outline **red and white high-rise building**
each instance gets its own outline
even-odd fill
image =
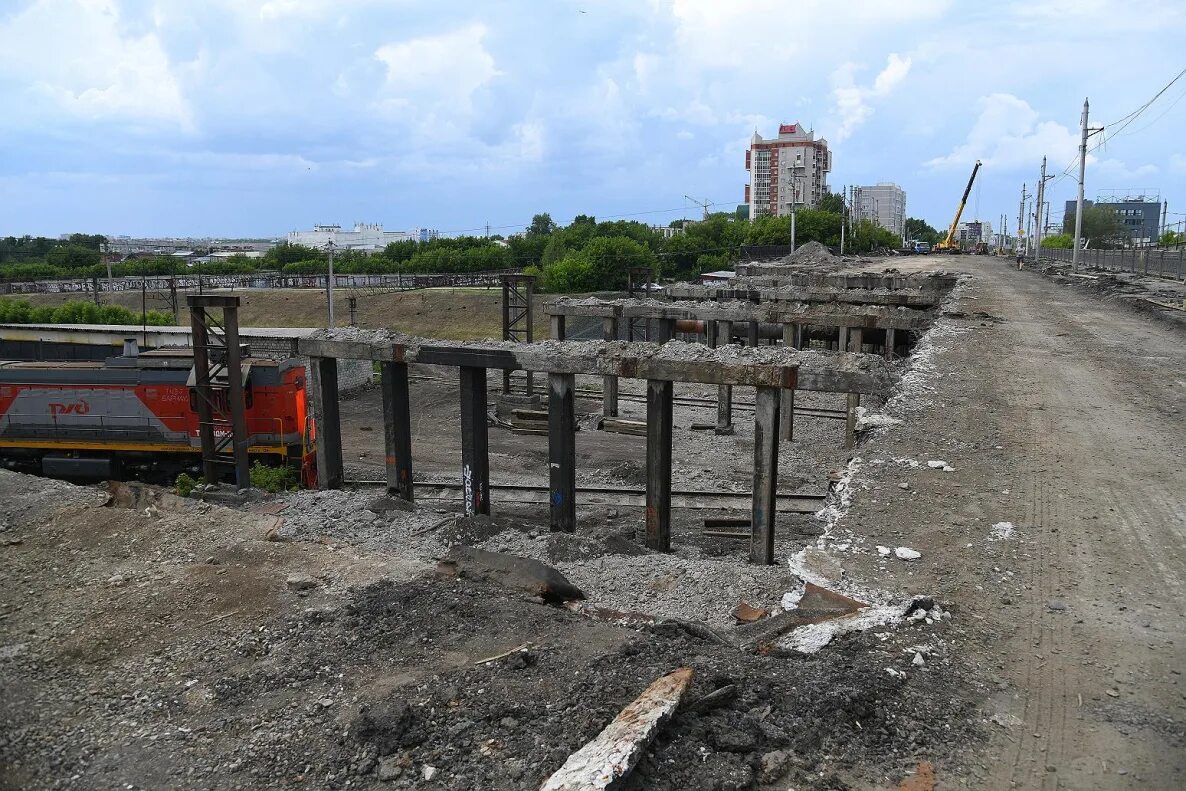
[[[814,208],[828,191],[827,176],[831,169],[831,159],[826,139],[816,140],[813,132],[804,130],[798,122],[790,124],[780,124],[778,138],[764,139],[755,130],[746,156],[745,165],[750,174],[750,182],[745,188],[745,201],[749,206],[750,220],[763,215],[788,216],[793,209]]]

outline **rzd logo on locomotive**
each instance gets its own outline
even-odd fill
[[[61,415],[87,415],[90,410],[89,403],[85,400],[80,399],[79,401],[67,403],[49,402],[49,408],[51,415],[55,417]]]

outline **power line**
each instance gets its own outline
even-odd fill
[[[1118,136],[1181,78],[1186,75],[1186,69],[1183,69],[1147,101],[1124,117],[1110,124],[1106,124],[1102,127],[1099,141],[1086,152],[1089,154],[1104,146],[1108,141]],[[1051,186],[1055,186],[1070,174],[1079,165],[1079,157],[1077,156],[1058,177]],[[1141,131],[1154,123],[1166,114],[1186,93],[1185,91],[1155,120],[1135,131]],[[1108,135],[1108,129],[1120,125],[1114,132]]]

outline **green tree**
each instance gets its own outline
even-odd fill
[[[939,231],[932,227],[924,220],[916,218],[907,218],[905,225],[907,239],[922,241],[933,245],[940,241],[942,237]]]
[[[98,250],[74,244],[52,248],[46,255],[46,264],[72,270],[93,266],[100,263],[100,254]]]
[[[1124,242],[1127,236],[1123,222],[1114,209],[1093,204],[1083,206],[1081,239],[1087,240],[1092,247],[1103,248],[1119,246]],[[1075,230],[1075,214],[1069,211],[1064,219],[1064,232],[1073,235]]]
[[[816,209],[836,214],[843,215],[846,213],[846,206],[844,197],[840,194],[831,192],[827,192],[818,202]]]
[[[313,247],[285,242],[271,248],[265,253],[264,260],[267,269],[283,270],[287,265],[299,262],[310,261],[324,261],[326,256],[325,251]]]
[[[594,237],[582,249],[571,252],[561,259],[543,269],[541,285],[547,290],[558,292],[578,292],[598,290],[619,290],[625,287],[630,268],[644,266],[654,268],[656,263],[655,255],[648,246],[627,237]]]
[[[1073,249],[1073,235],[1066,233],[1043,237],[1042,244],[1043,248],[1060,249]]]
[[[534,215],[531,222],[526,231],[527,235],[542,236],[546,236],[551,234],[556,231],[558,226],[547,212]]]
[[[107,242],[106,236],[99,234],[88,234],[74,233],[69,236],[67,240],[69,244],[79,246],[98,251],[102,251]]]

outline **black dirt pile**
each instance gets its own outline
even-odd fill
[[[324,604],[250,628],[162,647],[147,664],[114,661],[81,674],[46,665],[21,669],[20,697],[28,704],[21,722],[7,721],[0,753],[20,787],[54,787],[81,773],[91,787],[135,785],[178,788],[275,788],[534,789],[657,677],[683,665],[696,671],[684,708],[664,730],[624,787],[634,789],[742,789],[772,783],[847,788],[841,777],[901,775],[922,758],[936,760],[975,735],[958,724],[970,720],[957,669],[936,653],[923,669],[910,667],[911,654],[869,633],[838,641],[821,653],[789,660],[746,654],[692,634],[676,622],[663,622],[640,631],[624,629],[461,580],[431,579],[402,584],[382,582],[356,589],[342,606]],[[902,639],[923,639],[904,625]],[[481,662],[521,645],[505,657]]]

